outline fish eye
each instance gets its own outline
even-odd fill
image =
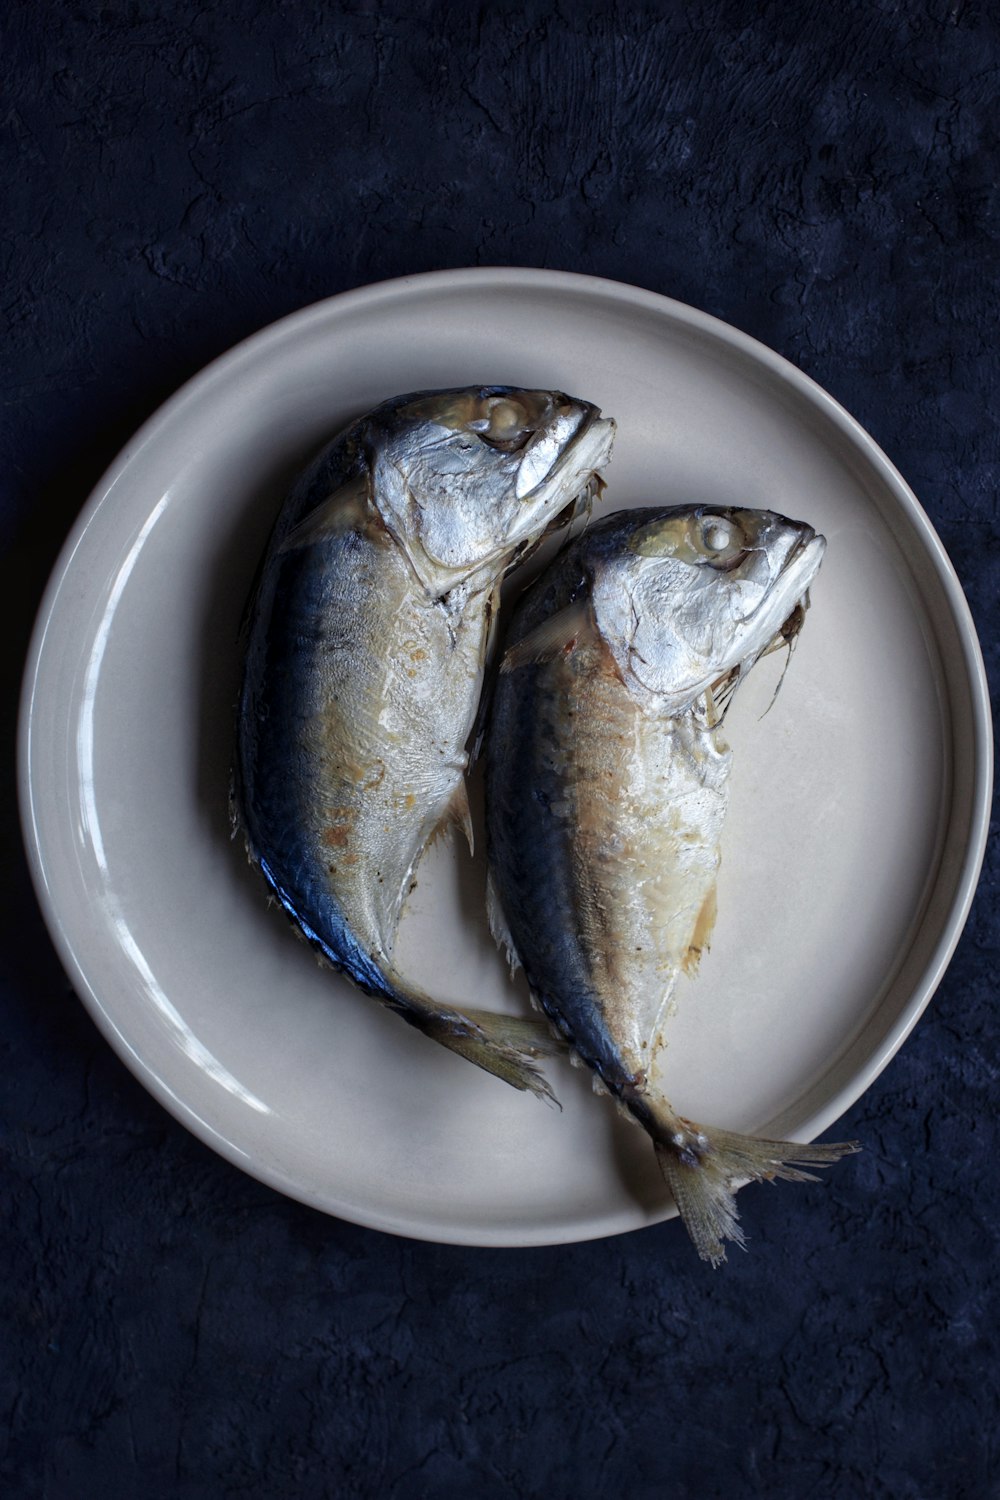
[[[636,531],[628,543],[629,549],[637,554],[662,560],[672,559],[687,566],[698,568],[708,567],[724,572],[734,569],[747,556],[747,539],[739,522],[725,515],[688,511],[678,507],[666,512],[663,516]]]
[[[731,529],[725,521],[713,517],[704,524],[702,532],[702,539],[705,549],[710,552],[719,553],[727,550],[731,543],[732,537]]]
[[[710,514],[701,518],[693,541],[696,548],[710,565],[725,568],[733,567],[745,554],[746,546],[744,537],[738,525],[727,517]]]
[[[527,413],[521,403],[509,398],[501,398],[490,402],[489,414],[489,435],[495,439],[509,439],[521,431],[527,423]]]
[[[503,452],[515,452],[525,447],[534,430],[524,406],[518,401],[510,397],[488,398],[483,404],[485,409],[482,415],[467,425],[485,444]]]

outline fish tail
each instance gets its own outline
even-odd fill
[[[253,854],[248,841],[248,848],[297,930],[325,962],[348,975],[359,988],[402,1017],[417,1030],[519,1090],[528,1091],[560,1107],[548,1083],[537,1065],[537,1059],[562,1050],[545,1021],[476,1010],[462,1011],[437,1003],[431,996],[407,983],[382,953],[375,955],[362,947],[337,908],[332,905],[322,914],[328,938],[321,937],[314,927],[307,925],[300,913],[300,903],[278,882],[267,861]]]
[[[547,1080],[537,1064],[540,1058],[556,1054],[564,1049],[545,1021],[476,1010],[459,1010],[441,1007],[408,989],[403,997],[397,989],[386,1001],[408,1021],[425,1035],[517,1089],[530,1092],[561,1109]]]
[[[745,1237],[738,1221],[735,1192],[745,1182],[766,1180],[817,1181],[815,1174],[801,1169],[806,1166],[823,1167],[862,1149],[858,1142],[807,1144],[750,1137],[711,1127],[703,1127],[668,1111],[658,1111],[652,1122],[644,1108],[638,1115],[653,1137],[657,1160],[685,1226],[701,1258],[716,1266],[725,1261],[725,1240],[745,1249]]]

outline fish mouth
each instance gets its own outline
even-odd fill
[[[803,625],[810,601],[809,591],[821,564],[826,550],[826,540],[811,527],[803,525],[801,531],[783,564],[775,581],[781,607],[776,618],[781,622],[760,647],[720,674],[710,685],[718,724],[722,722],[738,687],[759,660],[777,650],[786,648],[790,655]],[[772,705],[784,680],[784,669],[772,699]]]
[[[575,403],[583,408],[580,422],[546,473],[535,487],[518,498],[518,507],[500,545],[477,566],[504,564],[504,572],[529,557],[546,535],[567,525],[589,520],[594,499],[598,498],[605,485],[598,471],[610,457],[617,428],[614,419],[601,416],[599,409],[587,403]]]
[[[822,561],[826,545],[825,538],[818,536],[812,528],[807,528],[807,534],[800,539],[788,560],[789,565],[797,562],[806,575],[799,585],[800,591],[793,606],[767,648],[768,652],[783,646],[792,647],[803,626],[806,613],[810,606],[810,586]]]
[[[826,539],[810,527],[805,527],[786,560],[780,575],[783,592],[795,601],[787,619],[791,618],[800,607],[807,607],[809,589],[821,565],[826,549]]]
[[[528,559],[547,536],[567,527],[569,538],[578,534],[589,522],[595,500],[599,500],[606,485],[599,470],[610,458],[617,427],[614,419],[601,416],[599,408],[588,406],[575,432],[540,483],[519,500],[519,509],[503,543],[490,560],[495,565],[505,558],[504,573]]]
[[[769,636],[754,660],[781,646],[791,646],[801,630],[809,603],[809,590],[821,565],[826,549],[826,539],[810,527],[804,526],[783,564],[775,582],[778,608],[776,617],[780,622],[773,634]]]

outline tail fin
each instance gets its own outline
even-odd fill
[[[748,1181],[774,1180],[817,1181],[815,1174],[799,1169],[805,1165],[823,1167],[860,1150],[860,1143],[808,1144],[754,1138],[712,1128],[705,1128],[671,1113],[658,1117],[654,1143],[657,1159],[684,1224],[701,1258],[718,1267],[726,1258],[723,1240],[745,1249],[744,1236],[738,1222],[735,1194],[737,1187]]]
[[[405,1007],[398,1007],[406,1019],[429,1037],[519,1090],[528,1091],[561,1108],[548,1082],[536,1064],[537,1059],[563,1051],[565,1045],[553,1037],[545,1021],[476,1010],[459,1011],[441,1007],[416,1008],[412,1003],[412,992],[406,997],[411,1003]]]

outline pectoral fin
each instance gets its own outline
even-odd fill
[[[717,898],[716,887],[714,883],[704,898],[692,935],[681,965],[683,972],[691,977],[697,970],[702,954],[709,946],[717,914]]]
[[[497,645],[500,602],[500,585],[498,582],[487,602],[487,628],[484,649],[484,677],[479,704],[470,739],[470,764],[474,764],[479,758],[485,738],[492,706],[495,677],[492,667]]]
[[[501,663],[500,672],[506,674],[525,665],[545,663],[571,651],[581,639],[593,640],[595,630],[589,606],[586,602],[578,602],[564,608],[542,622],[508,650]]]
[[[474,854],[474,833],[466,783],[463,776],[457,784],[449,802],[430,838],[429,843],[434,843],[439,837],[456,827],[462,832],[469,846],[470,854]]]
[[[358,528],[370,520],[372,513],[370,503],[370,476],[366,472],[342,485],[316,507],[287,534],[279,550],[285,552],[317,544],[334,535]]]

